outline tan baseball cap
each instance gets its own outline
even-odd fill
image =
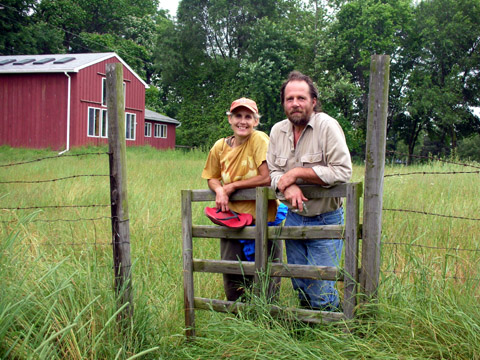
[[[239,107],[244,107],[248,109],[257,114],[258,114],[258,110],[256,102],[250,99],[246,98],[243,97],[232,102],[230,109],[230,112],[234,112],[232,111]]]

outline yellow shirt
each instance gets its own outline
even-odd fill
[[[250,136],[246,142],[239,146],[234,148],[227,144],[226,139],[222,138],[216,142],[210,151],[204,168],[202,174],[202,178],[207,179],[217,179],[224,184],[228,184],[236,181],[249,179],[255,176],[259,175],[258,169],[265,160],[269,141],[268,135],[260,131],[255,130]],[[250,213],[255,219],[255,200],[239,201],[229,202],[229,207],[234,211],[241,213]],[[272,221],[276,218],[277,202],[273,200],[268,203],[268,221]]]

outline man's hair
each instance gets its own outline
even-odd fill
[[[291,71],[287,79],[282,85],[280,91],[281,101],[282,107],[284,106],[285,96],[285,89],[288,83],[292,81],[305,81],[309,87],[311,99],[315,98],[317,102],[314,110],[316,112],[321,112],[321,104],[318,98],[318,91],[312,80],[309,76],[305,75],[298,71]]]

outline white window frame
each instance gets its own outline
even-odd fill
[[[104,138],[108,138],[108,113],[106,109],[102,109],[101,115],[101,135],[100,137]]]
[[[148,122],[145,122],[145,137],[151,137],[152,135],[152,123]]]
[[[105,109],[93,107],[88,107],[87,112],[87,137],[104,138],[108,138],[108,119],[107,110]],[[91,117],[92,113],[94,117],[92,124]]]
[[[106,85],[106,78],[104,77],[102,77],[102,87],[101,102],[102,106],[106,107],[107,105]],[[126,82],[123,82],[123,88],[124,100],[126,104]]]
[[[163,124],[155,124],[154,131],[154,137],[157,138],[167,138],[167,125]]]
[[[103,77],[102,80],[102,95],[101,99],[102,106],[106,107],[107,106],[106,91],[106,78]]]
[[[136,114],[132,113],[125,113],[125,132],[126,130],[125,136],[126,140],[130,140],[134,141],[136,138]]]

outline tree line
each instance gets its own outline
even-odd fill
[[[0,0],[0,51],[1,55],[94,52],[116,51],[150,86],[146,95],[146,107],[182,121],[182,125],[177,131],[177,144],[208,148],[215,140],[230,133],[225,114],[232,100],[244,96],[255,99],[262,115],[260,129],[268,133],[273,124],[284,118],[279,97],[279,88],[289,72],[295,69],[311,76],[318,86],[323,110],[338,120],[344,129],[349,147],[355,157],[363,158],[366,123],[370,58],[372,54],[387,54],[391,56],[387,144],[388,149],[408,154],[450,156],[480,160],[480,117],[476,111],[480,106],[480,0],[184,0],[180,0],[177,15],[159,9],[159,0]]]

